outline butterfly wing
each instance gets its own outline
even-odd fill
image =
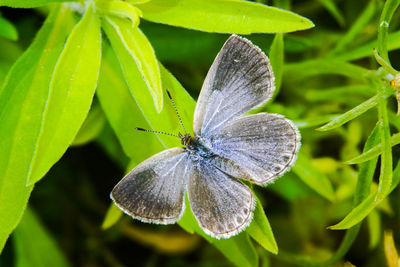
[[[224,125],[236,117],[252,109],[265,103],[270,97],[275,89],[274,84],[274,78],[268,58],[259,48],[255,46],[248,40],[235,35],[232,35],[226,42],[217,56],[208,73],[201,90],[195,110],[193,127],[195,135],[208,139]]]
[[[289,120],[280,115],[276,114],[261,113],[242,117],[232,121],[211,138],[212,150],[218,156],[213,159],[213,164],[223,171],[235,177],[251,180],[253,182],[263,185],[274,180],[288,170],[294,162],[300,146],[300,135],[295,125]]]
[[[246,228],[250,223],[252,219],[252,212],[254,208],[255,202],[252,192],[249,188],[218,169],[211,164],[205,161],[194,167],[188,182],[188,197],[191,205],[191,209],[199,224],[206,234],[210,235],[217,238],[227,238],[240,232]]]
[[[111,197],[119,208],[132,217],[142,221],[163,224],[169,224],[178,221],[182,215],[184,210],[184,201],[185,187],[189,174],[190,167],[192,163],[189,162],[188,155],[182,147],[175,147],[177,148],[168,149],[155,155],[141,163],[123,178],[114,188],[111,193]]]

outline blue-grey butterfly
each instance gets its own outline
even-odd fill
[[[209,235],[216,238],[228,238],[242,231],[250,224],[255,203],[255,198],[251,190],[238,179],[247,180],[259,185],[266,185],[287,171],[294,162],[300,146],[300,134],[292,122],[280,115],[263,113],[248,115],[243,114],[266,103],[275,89],[273,73],[268,58],[261,50],[246,39],[233,34],[226,42],[217,56],[207,75],[199,96],[195,110],[193,126],[194,136],[187,134],[179,136],[184,147],[171,148],[157,154],[141,163],[123,178],[112,191],[111,197],[119,208],[134,218],[150,223],[169,224],[177,222],[181,217],[185,208],[185,191],[187,193],[191,209],[201,228]]]

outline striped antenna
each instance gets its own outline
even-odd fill
[[[178,111],[173,100],[169,91],[168,92],[168,88],[166,91],[168,95],[168,96],[172,103],[174,108],[179,120],[182,127],[186,135],[187,132],[184,126]]]
[[[176,137],[181,138],[177,135],[176,135],[164,132],[157,131],[144,129],[142,128],[136,127],[135,130],[141,131],[154,133],[167,135]]]

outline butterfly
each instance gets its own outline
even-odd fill
[[[177,147],[165,150],[144,161],[125,176],[114,188],[111,193],[111,198],[120,209],[134,218],[145,222],[161,224],[171,224],[177,222],[182,216],[185,209],[185,193],[187,193],[192,213],[205,233],[216,238],[228,238],[239,233],[250,224],[255,204],[255,198],[252,192],[241,180],[246,180],[259,185],[265,185],[273,181],[287,171],[294,162],[300,146],[300,135],[295,125],[289,120],[278,114],[261,113],[250,115],[243,114],[266,103],[272,95],[275,89],[273,72],[268,58],[259,48],[243,37],[232,35],[225,43],[213,63],[203,84],[194,113],[193,129],[194,135],[186,134],[179,136],[184,147]]]

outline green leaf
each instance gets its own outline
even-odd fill
[[[18,39],[18,34],[17,30],[14,25],[0,15],[0,36],[2,36],[9,39],[14,41]]]
[[[390,128],[389,124],[386,99],[381,99],[378,107],[379,113],[379,117],[380,135],[382,147],[381,164],[378,192],[376,198],[377,196],[377,201],[381,200],[386,197],[390,189],[392,181],[393,176],[392,167],[392,152],[390,140]]]
[[[127,2],[121,1],[97,1],[96,4],[97,10],[106,15],[108,14],[122,18],[128,18],[131,22],[131,27],[135,28],[139,25],[140,21],[140,18],[142,14],[140,10],[136,7]]]
[[[321,116],[317,117],[313,117],[304,119],[298,119],[293,121],[296,126],[300,129],[313,127],[318,126],[322,124],[326,123],[339,117],[341,115],[332,114],[330,115]]]
[[[101,65],[99,81],[97,92],[97,96],[104,112],[111,126],[118,138],[126,155],[128,156],[138,164],[145,159],[165,148],[160,142],[155,134],[143,133],[134,129],[137,127],[148,128],[149,124],[143,115],[142,111],[138,106],[125,81],[117,58],[111,48],[105,46],[105,51],[103,60]],[[143,89],[146,90],[146,85],[142,82]],[[172,136],[170,138],[174,140]],[[141,151],[141,153],[136,152]]]
[[[377,159],[376,159],[360,164],[359,169],[357,182],[355,190],[353,205],[355,208],[359,204],[368,196],[375,171],[377,163]],[[363,151],[366,151],[380,142],[380,132],[379,127],[377,124],[368,137],[363,149]]]
[[[345,162],[345,163],[350,164],[358,164],[370,160],[379,156],[382,152],[382,144],[378,144],[372,148],[356,157],[352,159]],[[395,133],[397,134],[392,135],[390,139],[390,144],[392,147],[396,145],[400,144],[400,133]]]
[[[104,127],[106,121],[105,120],[104,114],[99,105],[92,105],[92,107],[87,117],[79,130],[79,131],[76,136],[71,145],[74,146],[82,145],[92,141],[93,140],[98,136]]]
[[[114,203],[111,203],[109,208],[108,209],[105,217],[101,226],[102,229],[105,230],[109,228],[118,222],[118,220],[122,217],[123,213]]]
[[[62,52],[55,68],[50,86],[50,93],[46,103],[46,107],[44,112],[39,139],[37,140],[36,151],[32,161],[28,184],[33,184],[40,180],[53,164],[59,160],[72,142],[88,113],[96,87],[99,72],[101,53],[101,40],[100,21],[96,14],[92,5],[90,5],[81,21],[76,25],[68,39]]]
[[[299,176],[300,179],[312,189],[320,195],[326,199],[330,201],[334,201],[335,197],[332,185],[327,177],[312,165],[310,161],[305,154],[300,152],[297,159],[295,164],[292,168],[294,173]]]
[[[385,61],[390,62],[389,59],[387,47],[388,31],[389,25],[391,21],[393,15],[396,10],[400,4],[400,0],[388,0],[386,1],[385,2],[384,7],[379,20],[378,39],[378,45],[377,49],[379,54]]]
[[[278,248],[273,234],[272,229],[266,216],[263,209],[262,205],[258,199],[256,199],[256,206],[254,212],[253,211],[254,216],[253,220],[250,225],[247,229],[246,232],[264,248],[274,254],[278,254]]]
[[[154,105],[158,113],[163,109],[163,96],[160,73],[159,67],[154,50],[144,34],[137,28],[133,28],[129,21],[125,19],[108,17],[103,21],[107,28],[113,27],[113,29],[106,30],[109,34],[112,30],[114,35],[117,34],[123,47],[117,49],[124,49],[123,53],[129,53],[131,59],[129,60],[135,62],[147,87],[151,94],[154,102]],[[125,66],[122,67],[125,71]]]
[[[137,123],[129,130],[134,132],[134,127],[146,128],[148,124],[150,129],[168,132],[176,134],[182,130],[173,107],[170,103],[163,105],[160,113],[156,112],[153,104],[153,99],[144,80],[143,81],[142,75],[130,53],[125,47],[119,36],[111,24],[104,21],[104,29],[117,55],[123,71],[125,78],[130,90],[128,93],[131,97],[132,101],[136,102],[147,123],[144,126]],[[160,67],[163,90],[164,95],[163,99],[168,99],[166,92],[167,88],[173,97],[185,126],[192,125],[195,102],[190,96],[175,79],[172,75],[161,66]],[[163,148],[180,146],[179,138],[163,135],[156,135],[160,141]],[[137,133],[139,137],[150,134]],[[128,117],[124,114],[121,114],[122,118]]]
[[[70,2],[73,0],[28,0],[30,1],[24,0],[0,0],[0,6],[6,6],[16,8],[29,8],[38,7],[52,3],[63,2]]]
[[[243,232],[235,236],[228,239],[222,239],[218,240],[214,239],[211,243],[223,253],[227,259],[228,259],[237,266],[241,267],[247,266],[252,267],[258,265],[258,256],[252,243],[247,233]]]
[[[37,267],[58,266],[62,267],[65,266],[70,266],[66,259],[59,248],[45,228],[38,219],[31,209],[27,208],[25,211],[20,223],[13,234],[14,244],[16,256],[16,267],[20,267],[33,266]]]
[[[253,33],[266,33],[289,32],[307,29],[315,26],[310,20],[291,12],[257,3],[238,0],[215,0],[211,1],[193,0],[153,0],[146,3],[137,5],[142,11],[144,19],[159,23],[211,32],[248,34]]]
[[[350,110],[333,120],[319,128],[316,130],[322,131],[326,131],[334,129],[341,126],[351,120],[361,115],[370,109],[377,105],[382,97],[389,97],[387,96],[382,96],[382,94],[378,93],[378,94],[372,97],[366,101],[357,106]]]
[[[369,215],[372,210],[384,199],[382,198],[377,199],[377,191],[371,193],[340,222],[332,226],[327,227],[332,230],[336,230],[347,229],[357,224],[362,221],[365,217]],[[392,184],[388,193],[389,194],[395,189],[400,182],[400,166],[399,162],[396,167],[395,171],[393,173],[393,179]]]
[[[274,39],[270,49],[269,56],[275,78],[275,86],[276,88],[274,92],[274,96],[276,96],[279,92],[281,86],[282,80],[283,71],[284,63],[284,45],[283,34],[281,33],[277,33]]]
[[[0,92],[0,213],[0,251],[1,251],[10,233],[16,226],[21,217],[33,187],[26,184],[29,169],[35,149],[35,145],[39,135],[40,123],[49,91],[49,86],[55,65],[64,46],[65,40],[72,27],[72,15],[68,8],[57,6],[50,14],[31,45],[12,67]]]
[[[327,228],[333,230],[347,229],[351,227],[352,227],[360,222],[377,206],[378,202],[375,202],[376,193],[373,193],[368,196],[364,201],[355,208],[340,222],[339,223],[329,227]]]

